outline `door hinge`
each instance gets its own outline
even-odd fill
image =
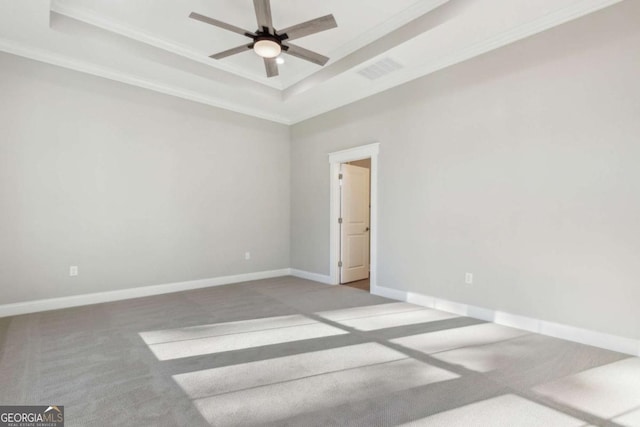
[[[340,181],[341,180],[343,179],[343,175],[341,172],[338,177]]]
[[[338,266],[338,267],[342,267],[343,265],[342,261],[339,261]]]
[[[341,224],[343,223],[343,219],[342,218],[338,218],[338,223]]]

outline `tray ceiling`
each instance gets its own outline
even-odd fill
[[[187,18],[194,11],[249,30],[257,28],[252,0],[156,0],[152,1],[62,0],[23,2],[0,0],[0,50],[20,55],[204,103],[287,124],[294,123],[390,88],[619,2],[620,0],[421,0],[325,0],[321,2],[298,0],[271,0],[274,26],[278,29],[332,13],[338,22],[337,28],[296,40],[296,44],[331,57],[325,68],[287,55],[280,68],[280,77],[266,78],[261,58],[249,51],[221,60],[209,59],[209,55],[246,43],[245,37]]]

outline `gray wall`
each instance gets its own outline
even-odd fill
[[[379,178],[379,285],[634,338],[640,338],[640,280],[637,272],[640,265],[640,69],[640,1],[624,3],[387,92],[294,126],[291,145],[292,199],[291,267],[328,275],[329,223],[329,152],[377,141],[381,143]],[[474,285],[464,286],[464,272],[474,273]]]
[[[289,128],[282,126],[5,54],[0,54],[0,304],[284,268],[289,267]],[[79,265],[80,276],[69,277],[69,265]],[[244,261],[244,251],[251,251],[252,260]]]

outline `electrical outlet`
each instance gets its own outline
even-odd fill
[[[78,266],[70,266],[69,271],[69,276],[74,277],[74,276],[78,276],[79,272],[78,270]]]
[[[245,260],[250,260],[251,258],[251,253],[249,252],[245,252]]]
[[[471,273],[466,273],[465,276],[465,283],[468,284],[472,284],[473,282],[473,274]]]

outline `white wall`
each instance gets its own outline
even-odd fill
[[[379,163],[379,285],[632,338],[640,338],[640,281],[637,270],[640,263],[640,31],[640,2],[627,2],[403,86],[294,126],[292,130],[291,157],[292,190],[291,267],[321,274],[329,274],[329,174],[327,153],[376,141],[381,143]],[[463,285],[465,272],[474,272],[474,286]]]
[[[0,54],[0,304],[168,283],[289,267],[289,128],[282,126],[5,54]],[[80,276],[69,278],[69,265],[79,265]],[[244,261],[244,251],[251,251],[252,260]]]

